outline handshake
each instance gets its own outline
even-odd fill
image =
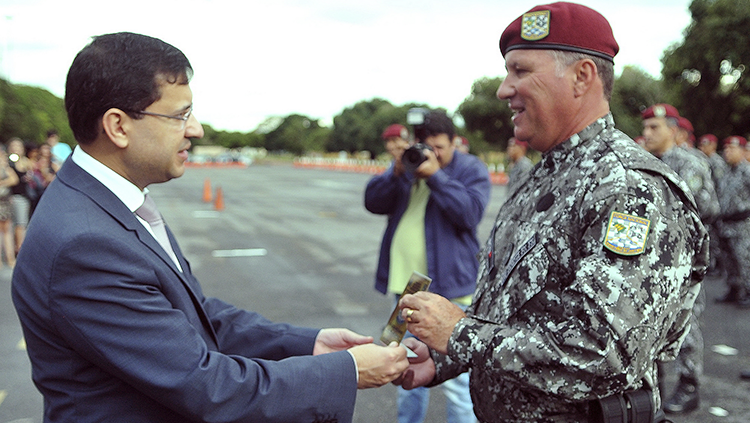
[[[427,345],[414,338],[407,338],[402,343],[414,352],[416,356],[407,358],[407,349],[395,342],[387,346],[378,345],[373,343],[373,338],[357,334],[347,329],[323,329],[318,334],[313,353],[315,355],[348,349],[356,362],[358,373],[358,389],[365,389],[379,387],[390,382],[400,385],[407,389],[411,389],[428,384],[435,376],[435,367]]]
[[[420,338],[405,338],[402,344],[414,352],[415,356],[407,358],[407,350],[395,341],[386,346],[380,346],[373,343],[373,338],[357,334],[346,329],[325,329],[320,331],[315,346],[314,355],[347,349],[355,359],[358,370],[358,388],[363,389],[382,386],[390,381],[407,389],[411,389],[429,384],[435,378],[435,364],[430,353],[430,348],[439,353],[446,354],[449,339],[455,326],[465,315],[463,311],[448,300],[438,295],[426,291],[403,295],[396,311],[408,325],[408,330]]]

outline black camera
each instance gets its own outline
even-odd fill
[[[406,172],[413,173],[427,158],[423,152],[432,148],[423,143],[424,139],[424,127],[429,119],[429,110],[422,108],[410,108],[407,113],[407,123],[413,127],[413,132],[416,143],[404,152],[401,160]]]
[[[427,159],[424,152],[426,150],[432,150],[431,146],[421,143],[417,143],[412,146],[406,150],[404,152],[401,159],[403,165],[406,171],[412,173]]]

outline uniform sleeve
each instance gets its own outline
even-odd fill
[[[403,187],[408,186],[408,182],[404,176],[396,176],[393,165],[383,173],[375,176],[368,182],[365,191],[365,208],[372,213],[377,214],[393,214],[401,200],[401,197],[407,193]]]
[[[448,360],[438,361],[438,375],[449,374],[470,366],[473,373],[487,379],[512,379],[522,385],[573,400],[583,400],[606,396],[629,387],[637,387],[658,356],[678,344],[684,332],[696,285],[703,277],[695,277],[694,256],[704,249],[705,232],[695,216],[689,212],[665,189],[645,189],[625,195],[602,194],[602,198],[582,204],[577,218],[579,226],[563,230],[560,223],[534,226],[518,222],[516,232],[526,232],[539,240],[522,258],[505,280],[494,280],[491,285],[500,286],[507,284],[523,287],[492,306],[513,308],[507,320],[495,320],[471,314],[456,325],[448,347]],[[603,242],[612,211],[649,217],[651,225],[643,253],[633,256],[620,255],[603,248]],[[490,288],[483,295],[494,295]],[[483,299],[475,295],[475,303]]]

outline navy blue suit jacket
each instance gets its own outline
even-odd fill
[[[184,272],[180,272],[150,233],[111,191],[69,159],[46,191],[32,219],[13,274],[12,295],[22,325],[32,366],[32,378],[44,397],[45,422],[303,422],[351,422],[356,394],[356,368],[347,351],[311,357],[317,330],[272,323],[256,313],[240,310],[216,298],[206,298],[170,232],[170,239]]]

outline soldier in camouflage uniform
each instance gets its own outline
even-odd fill
[[[721,215],[717,224],[724,255],[729,291],[725,297],[735,300],[740,306],[750,307],[750,254],[750,166],[744,157],[744,150],[747,143],[745,138],[738,136],[732,136],[724,140],[724,155],[729,168],[720,185],[720,193]]]
[[[717,153],[718,139],[714,134],[704,134],[698,140],[698,147],[707,157],[714,185],[717,192],[717,197],[721,197],[720,190],[720,182],[728,171],[728,166],[724,159]],[[709,274],[713,273],[719,275],[723,272],[722,257],[717,229],[717,223],[714,222],[708,225],[710,237],[710,261]]]
[[[514,137],[511,137],[508,141],[508,146],[506,152],[506,154],[512,163],[508,176],[507,189],[507,193],[512,193],[524,179],[528,176],[529,172],[533,166],[532,162],[526,155],[528,147],[528,143],[518,140]]]
[[[696,201],[702,222],[707,225],[711,223],[719,213],[719,205],[707,159],[702,159],[703,153],[688,145],[687,139],[692,126],[687,119],[682,118],[673,106],[666,104],[656,104],[642,112],[645,142],[645,148],[663,161],[686,181]],[[681,348],[676,361],[676,370],[679,376],[678,382],[674,392],[664,404],[664,410],[668,413],[685,413],[697,409],[699,405],[699,383],[703,370],[703,357],[704,345],[700,322],[700,318],[705,307],[705,291],[701,290],[693,308],[690,324],[690,330]],[[660,382],[665,378],[662,370],[660,374]],[[678,141],[682,136],[683,142]]]
[[[590,422],[595,400],[643,388],[657,410],[660,404],[655,361],[674,358],[687,331],[687,323],[706,268],[708,240],[688,187],[674,172],[615,128],[608,104],[614,77],[612,60],[618,49],[607,20],[595,11],[570,2],[538,6],[512,23],[501,36],[501,47],[508,73],[497,94],[514,110],[515,135],[543,154],[520,189],[512,193],[501,209],[481,257],[477,290],[466,314],[439,297],[427,292],[402,297],[400,305],[408,326],[427,346],[410,341],[418,356],[399,382],[408,387],[436,383],[470,370],[475,414],[483,422]]]

